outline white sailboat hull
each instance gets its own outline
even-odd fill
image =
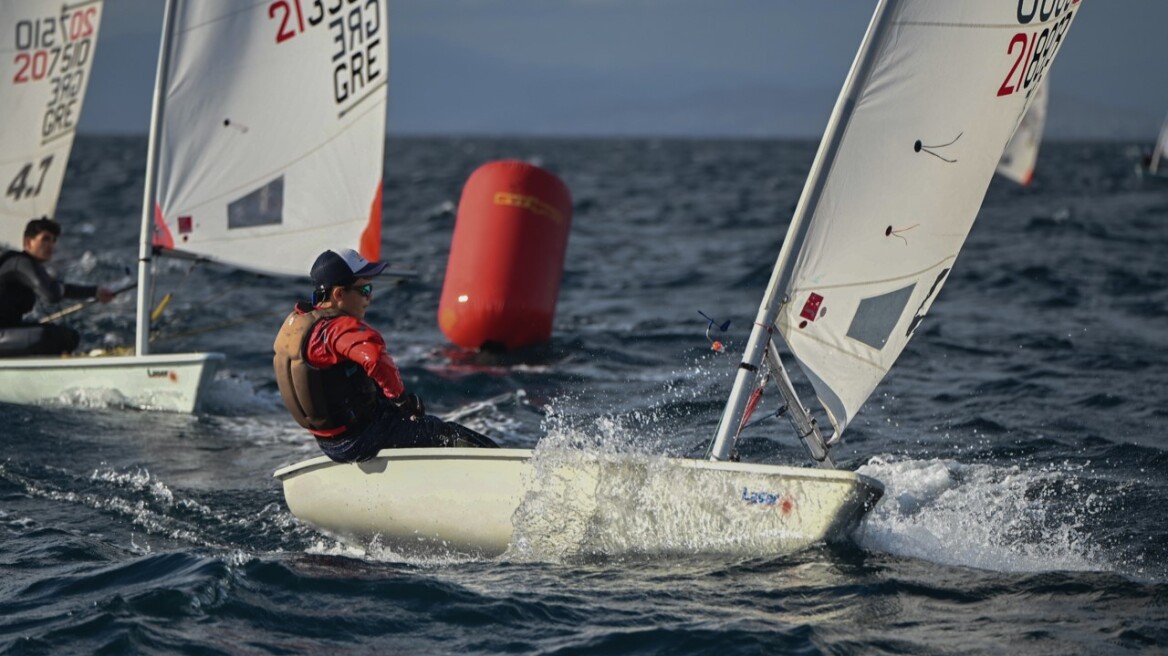
[[[224,356],[218,353],[188,353],[137,356],[48,358],[13,358],[0,360],[0,402],[31,404],[49,402],[73,395],[94,394],[105,396],[116,392],[119,402],[134,408],[182,413],[198,412],[203,397]]]
[[[524,449],[393,449],[361,464],[339,464],[323,456],[280,469],[273,475],[282,481],[288,508],[301,520],[345,543],[366,546],[375,542],[403,554],[467,554],[492,557],[508,552],[539,556],[636,553],[709,553],[786,554],[826,541],[842,539],[884,492],[880,482],[851,472],[703,460],[607,458],[580,453],[539,455]]]

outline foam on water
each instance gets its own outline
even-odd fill
[[[77,479],[43,480],[8,471],[0,464],[0,476],[20,486],[28,496],[84,507],[125,519],[135,530],[129,533],[127,546],[135,553],[146,554],[159,550],[166,551],[182,545],[211,549],[222,554],[254,552],[255,536],[260,535],[274,539],[277,552],[286,546],[298,550],[298,543],[305,538],[316,539],[313,532],[299,524],[282,504],[270,503],[258,511],[252,509],[240,510],[207,503],[184,491],[175,489],[145,468],[120,470],[104,467],[96,469],[84,481]]]
[[[953,460],[919,460],[876,457],[856,471],[884,482],[886,494],[855,531],[858,544],[867,550],[927,560],[941,564],[965,566],[1005,572],[1084,571],[1111,571],[1110,566],[1084,526],[1083,519],[1095,511],[1093,495],[1082,501],[1083,507],[1067,507],[1072,502],[1058,496],[1051,482],[1074,482],[1075,472],[1068,468],[1054,471],[1033,471],[1023,468],[961,463]]]
[[[535,441],[537,437],[524,434],[522,423],[503,410],[508,406],[527,405],[526,392],[520,389],[513,392],[502,394],[485,400],[468,403],[442,415],[442,419],[462,424],[474,430],[484,434],[509,447],[521,446]]]
[[[203,399],[203,412],[219,415],[248,415],[260,412],[284,411],[278,392],[258,390],[253,383],[243,376],[232,371],[223,369],[217,372],[215,377],[207,389]]]

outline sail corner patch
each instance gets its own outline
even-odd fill
[[[914,284],[903,288],[877,296],[861,300],[847,332],[847,336],[878,350],[882,349],[887,344],[888,339],[905,310],[916,285]]]
[[[813,321],[817,318],[820,307],[824,299],[821,295],[811,292],[800,313],[801,317],[809,321]]]

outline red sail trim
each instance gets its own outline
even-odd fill
[[[368,223],[361,235],[358,249],[361,255],[368,260],[375,261],[380,259],[382,213],[382,194],[383,186],[382,181],[379,180],[370,212]]]
[[[174,250],[174,239],[164,219],[160,205],[156,203],[154,216],[155,228],[152,239],[152,246]]]

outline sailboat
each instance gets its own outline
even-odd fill
[[[1152,176],[1163,175],[1163,161],[1168,150],[1168,116],[1166,116],[1163,123],[1155,145],[1151,154],[1143,171]]]
[[[881,495],[884,487],[874,479],[835,467],[831,450],[919,327],[946,278],[978,212],[1000,156],[1067,35],[1082,0],[1022,3],[1015,0],[880,0],[828,124],[757,315],[721,419],[704,459],[614,460],[583,454],[575,458],[526,450],[386,450],[363,464],[339,464],[320,456],[276,471],[293,515],[325,533],[356,546],[376,544],[407,554],[423,551],[490,555],[523,553],[534,543],[551,544],[557,554],[573,553],[571,545],[604,551],[760,552],[779,555],[844,537]],[[816,468],[735,462],[736,443],[762,388],[774,380]],[[633,543],[599,539],[614,523],[608,505],[613,488],[638,501],[637,520],[661,526]],[[774,340],[776,331],[804,373],[834,431],[825,437],[813,410],[801,402]],[[685,537],[663,529],[671,521]]]
[[[0,5],[0,52],[4,74],[0,75],[0,111],[5,118],[0,135],[0,184],[5,192],[0,199],[0,242],[19,250],[25,225],[32,218],[54,215],[90,76],[97,45],[103,10],[102,0],[57,4],[33,0],[8,0]],[[100,380],[103,388],[132,390],[142,407],[163,406],[189,410],[192,391],[200,386],[203,372],[192,369],[186,358],[158,356],[145,360],[122,358],[7,358],[0,361],[0,402],[37,403]]]
[[[131,407],[189,413],[198,412],[223,355],[216,353],[151,354],[150,349],[153,259],[159,255],[193,258],[263,274],[304,276],[315,256],[327,248],[356,247],[369,259],[379,259],[382,181],[388,70],[386,1],[327,6],[302,13],[301,3],[280,1],[244,6],[229,0],[169,0],[166,6],[151,125],[139,245],[138,290],[134,356],[20,359],[0,361],[0,401],[35,402],[54,399],[77,389],[115,390]]]
[[[1038,85],[1029,109],[1023,117],[1000,160],[997,169],[997,173],[1023,186],[1029,186],[1032,182],[1047,115],[1048,96],[1047,89],[1049,81]]]

